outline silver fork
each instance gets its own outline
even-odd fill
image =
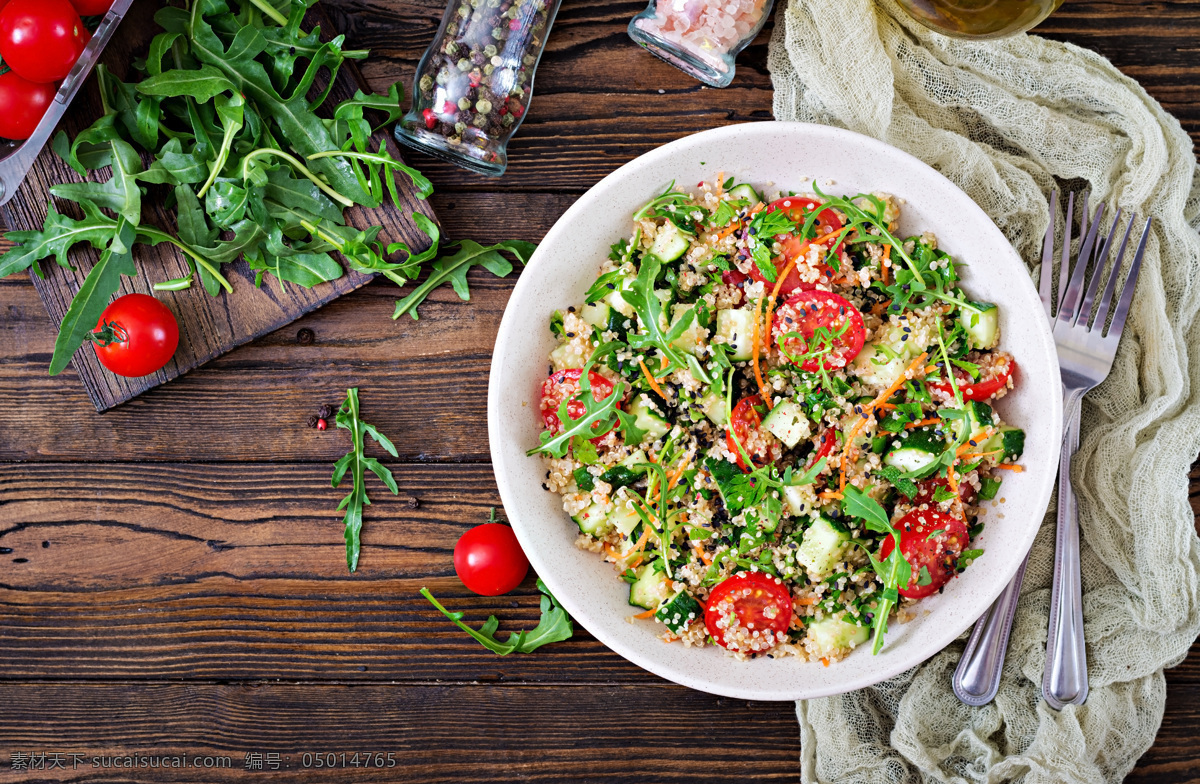
[[[1064,393],[1064,440],[1061,454],[1055,566],[1043,694],[1049,705],[1059,710],[1067,704],[1082,704],[1088,693],[1082,618],[1079,537],[1076,503],[1070,480],[1070,462],[1079,442],[1079,422],[1082,396],[1108,376],[1130,305],[1152,223],[1148,219],[1107,332],[1105,327],[1127,245],[1137,214],[1131,216],[1110,269],[1108,261],[1121,219],[1119,208],[1100,248],[1095,247],[1105,208],[1101,203],[1090,222],[1086,193],[1080,213],[1080,248],[1073,270],[1069,260],[1075,197],[1069,194],[1057,298],[1053,290],[1054,233],[1058,191],[1053,191],[1050,201],[1050,222],[1044,242],[1039,294],[1052,326],[1059,357]],[[975,627],[953,678],[953,690],[964,703],[977,706],[991,702],[997,691],[1008,640],[1028,557],[1006,589]],[[1107,282],[1099,301],[1095,296],[1107,271]]]

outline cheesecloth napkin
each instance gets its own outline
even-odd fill
[[[1083,587],[1090,684],[1088,703],[1056,713],[1040,698],[1054,544],[1052,509],[1033,548],[999,693],[992,705],[972,710],[955,699],[949,682],[963,647],[962,640],[909,672],[873,687],[836,697],[798,702],[804,782],[1114,782],[1122,779],[1152,742],[1163,715],[1166,693],[1163,669],[1181,662],[1200,630],[1200,546],[1187,496],[1187,473],[1200,447],[1200,177],[1189,136],[1141,87],[1094,52],[1028,34],[994,42],[965,42],[932,33],[908,18],[892,0],[793,0],[779,10],[769,55],[776,118],[837,125],[881,139],[919,157],[946,175],[980,204],[1034,269],[1047,223],[1047,196],[1056,181],[1073,189],[1090,185],[1093,205],[1102,200],[1155,218],[1131,315],[1110,377],[1083,400],[1082,443],[1072,465],[1083,536]]]

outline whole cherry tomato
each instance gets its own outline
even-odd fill
[[[793,614],[791,594],[786,586],[777,578],[763,572],[746,571],[733,575],[714,587],[709,597],[705,611],[705,622],[707,630],[717,643],[728,649],[745,653],[764,652],[781,642],[789,627]]]
[[[909,513],[896,522],[895,528],[901,532],[900,551],[911,566],[911,575],[907,586],[900,588],[899,593],[908,598],[922,598],[935,593],[957,574],[958,559],[970,540],[969,532],[965,522],[956,517],[936,511],[918,509]],[[886,559],[894,549],[894,539],[890,536],[884,541],[879,559]]]
[[[27,81],[13,70],[0,75],[0,137],[16,140],[24,140],[32,136],[42,118],[52,103],[57,90],[53,84],[44,84]]]
[[[99,16],[108,12],[113,4],[113,0],[70,0],[80,16]]]
[[[77,12],[68,0],[10,0],[0,13],[0,56],[9,67],[27,80],[38,83],[57,82],[67,76],[91,37]]]
[[[101,363],[109,370],[118,375],[128,377],[141,377],[160,370],[172,357],[178,345],[179,335],[177,321],[169,309],[155,298],[145,294],[135,293],[120,297],[105,309],[92,335],[92,342]]]
[[[486,523],[470,529],[459,538],[454,551],[454,567],[459,578],[469,590],[484,596],[495,596],[507,593],[517,587],[527,574],[529,563],[510,527],[499,523]]]
[[[797,292],[775,311],[772,328],[772,337],[789,359],[798,360],[805,371],[816,372],[823,368],[827,370],[844,367],[859,354],[864,343],[865,331],[862,314],[846,299],[836,294],[820,290]]]

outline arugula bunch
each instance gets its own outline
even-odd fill
[[[543,582],[539,577],[537,586],[542,595],[540,603],[541,616],[538,625],[531,631],[510,632],[508,638],[502,642],[495,636],[500,623],[493,614],[477,631],[463,622],[463,613],[450,611],[437,601],[427,588],[422,587],[419,592],[452,622],[489,650],[502,656],[512,653],[530,653],[544,645],[569,639],[573,636],[573,624],[569,616]]]
[[[369,436],[395,458],[399,455],[392,442],[372,425],[362,420],[359,415],[358,388],[347,389],[347,396],[336,415],[336,426],[350,431],[352,439],[351,450],[336,462],[330,482],[334,488],[338,487],[348,471],[352,478],[352,488],[337,507],[339,511],[346,509],[344,519],[347,565],[350,572],[356,571],[360,550],[360,537],[364,507],[371,504],[365,489],[365,470],[374,473],[394,495],[398,495],[398,487],[391,472],[376,459],[365,455],[365,436]]]
[[[868,530],[892,536],[895,545],[888,557],[881,560],[867,548],[863,547],[872,567],[883,583],[884,587],[880,598],[873,611],[873,655],[881,650],[890,612],[899,600],[898,588],[908,585],[912,577],[911,566],[900,550],[901,533],[892,526],[886,512],[876,501],[853,485],[847,485],[842,504],[843,511],[850,516],[861,519]]]

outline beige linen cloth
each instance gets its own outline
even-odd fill
[[[1047,197],[1054,184],[1091,188],[1093,205],[1101,200],[1155,219],[1133,308],[1111,375],[1083,403],[1082,443],[1072,465],[1083,536],[1083,586],[1091,693],[1086,705],[1055,712],[1040,698],[1053,554],[1053,509],[1034,546],[999,693],[992,705],[976,709],[961,705],[949,684],[963,646],[961,640],[909,672],[873,687],[837,697],[798,702],[804,782],[1118,782],[1151,744],[1162,719],[1166,692],[1163,670],[1180,662],[1200,630],[1200,548],[1189,503],[1187,473],[1200,448],[1200,175],[1188,135],[1140,86],[1094,52],[1028,34],[994,42],[964,42],[930,32],[909,19],[892,0],[793,0],[778,10],[769,58],[776,118],[836,125],[869,135],[908,151],[945,174],[985,209],[1034,271],[1047,223]]]

